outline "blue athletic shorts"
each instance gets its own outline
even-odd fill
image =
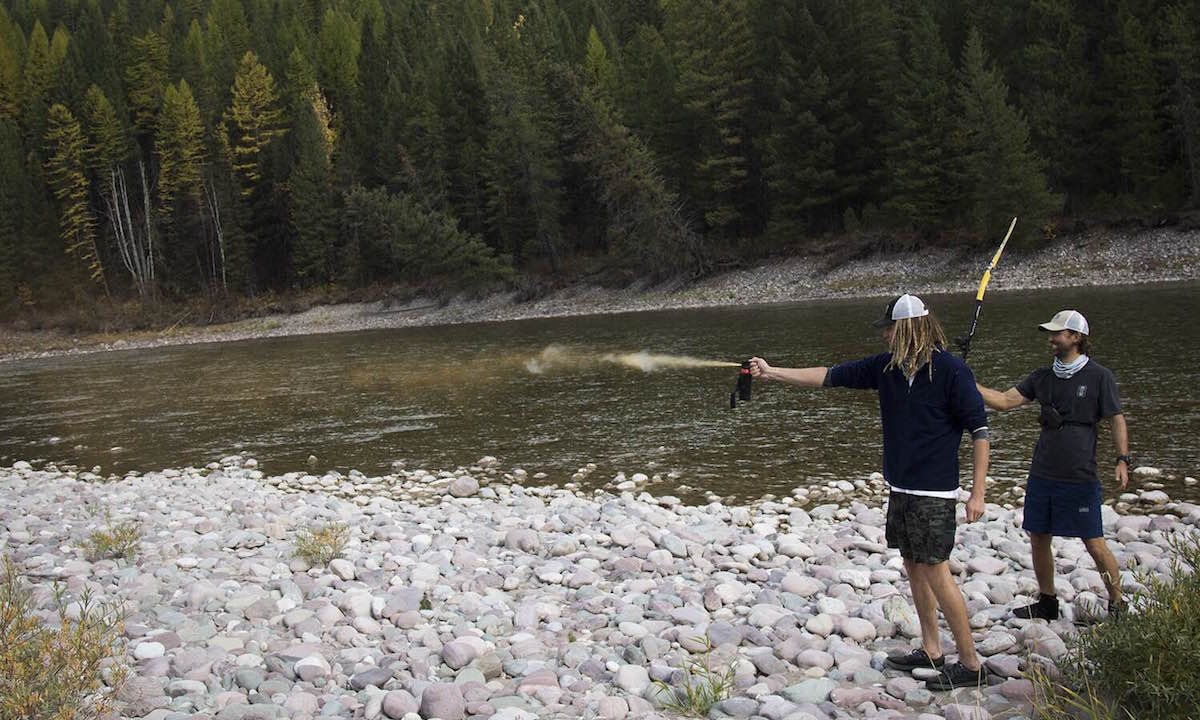
[[[1100,508],[1101,504],[1101,486],[1099,482],[1089,483],[1066,482],[1049,480],[1031,475],[1028,480],[1024,508],[1024,518],[1022,526],[1027,532],[1064,537],[1075,537],[1085,539],[1102,537],[1103,531]]]

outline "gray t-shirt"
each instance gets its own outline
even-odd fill
[[[1045,479],[1069,482],[1099,482],[1095,457],[1097,442],[1097,423],[1101,419],[1122,413],[1115,380],[1111,371],[1090,359],[1087,364],[1069,379],[1059,379],[1049,367],[1037,369],[1017,385],[1018,392],[1026,398],[1054,408],[1063,420],[1061,427],[1051,428],[1044,423],[1034,453],[1030,474]]]

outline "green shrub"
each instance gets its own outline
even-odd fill
[[[664,708],[674,712],[701,717],[706,717],[713,706],[730,696],[734,685],[734,667],[731,663],[724,670],[718,671],[712,668],[712,641],[707,635],[702,638],[705,648],[699,658],[689,662],[686,676],[682,685],[678,687],[673,687],[661,681],[656,681],[655,685],[668,697],[673,699],[664,703]]]
[[[1035,705],[1040,717],[1055,720],[1083,717],[1111,720],[1195,718],[1200,704],[1200,573],[1200,534],[1175,535],[1169,542],[1173,555],[1171,567],[1165,577],[1140,577],[1145,589],[1133,594],[1129,599],[1131,609],[1118,617],[1085,629],[1068,640],[1068,654],[1059,664],[1061,678],[1051,678],[1039,667],[1028,673],[1035,686]]]
[[[134,521],[127,521],[114,524],[110,515],[106,511],[105,516],[105,527],[90,534],[83,547],[88,560],[93,561],[104,559],[131,559],[136,555],[137,545],[140,540],[141,532],[138,524]]]
[[[35,610],[30,589],[25,586],[10,560],[6,557],[0,575],[0,718],[19,718],[33,720],[82,720],[112,715],[115,692],[125,678],[126,670],[122,665],[111,665],[105,670],[108,659],[119,655],[122,620],[114,606],[96,602],[86,590],[79,600],[80,612],[68,615],[62,592],[55,592],[59,610],[58,626],[52,628]]]
[[[295,542],[295,556],[303,559],[313,566],[327,565],[331,560],[340,557],[348,540],[348,527],[342,523],[332,523],[321,528],[305,530],[300,533]]]

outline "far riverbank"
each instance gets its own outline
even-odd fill
[[[578,284],[523,303],[512,291],[474,300],[457,299],[445,304],[419,298],[402,305],[380,302],[322,305],[300,313],[268,316],[219,325],[178,325],[163,330],[75,336],[53,331],[22,331],[0,328],[0,361],[141,348],[378,329],[674,309],[775,303],[846,297],[885,296],[905,290],[932,294],[973,292],[993,251],[943,248],[901,253],[885,253],[834,264],[829,255],[806,255],[765,262],[749,268],[723,273],[691,284],[643,285],[617,289]],[[1097,229],[1057,240],[1043,249],[1023,254],[1008,251],[993,277],[990,292],[1048,288],[1194,281],[1200,278],[1200,231],[1167,228],[1146,230]]]

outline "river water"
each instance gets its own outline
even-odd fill
[[[882,344],[871,325],[886,300],[872,298],[357,332],[103,353],[0,364],[0,462],[46,459],[116,472],[202,464],[234,452],[255,456],[269,474],[308,469],[309,454],[319,458],[314,470],[357,468],[368,475],[385,471],[398,459],[410,468],[451,469],[493,454],[507,467],[548,474],[541,482],[564,482],[586,462],[599,466],[588,482],[603,486],[619,471],[664,476],[650,491],[695,498],[702,490],[745,499],[835,479],[860,479],[879,469],[881,452],[877,402],[871,392],[804,389],[756,382],[753,400],[731,411],[728,400],[737,372],[729,367],[661,367],[653,356],[618,357],[625,353],[665,354],[733,362],[757,354],[780,366],[825,365],[878,352]],[[1197,500],[1200,490],[1181,481],[1200,472],[1200,404],[1198,400],[1197,283],[989,293],[970,359],[978,378],[999,389],[1009,389],[1033,368],[1050,363],[1046,336],[1035,328],[1060,308],[1075,307],[1088,317],[1093,329],[1093,357],[1113,370],[1118,380],[1137,463],[1159,467],[1174,478],[1162,479],[1172,497]],[[1035,408],[1031,406],[993,417],[992,476],[1007,483],[1024,479],[1037,431]],[[971,296],[926,296],[952,336],[965,329],[974,300]],[[1103,426],[1099,446],[1102,474],[1111,490],[1112,440]]]

